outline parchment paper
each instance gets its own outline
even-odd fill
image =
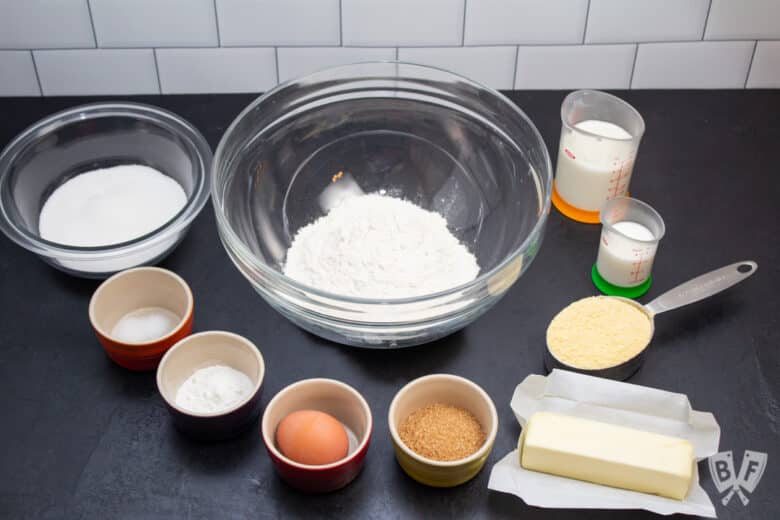
[[[688,439],[693,445],[697,461],[717,453],[720,435],[720,429],[712,413],[693,411],[686,395],[584,375],[556,369],[549,376],[531,375],[516,387],[510,405],[520,425],[524,427],[529,417],[537,411],[551,411]],[[492,469],[488,486],[492,490],[514,494],[532,506],[558,508],[643,509],[664,515],[680,513],[716,518],[715,509],[707,493],[701,488],[697,470],[688,496],[682,501],[570,479],[524,469],[519,465],[518,452],[514,450],[501,459]]]

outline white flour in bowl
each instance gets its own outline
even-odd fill
[[[446,220],[437,213],[425,210],[408,201],[379,194],[348,197],[326,215],[298,231],[287,253],[284,274],[307,285],[340,295],[369,298],[406,298],[439,292],[473,280],[479,274],[479,267],[473,254],[448,231]]]

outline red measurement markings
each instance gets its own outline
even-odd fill
[[[624,171],[625,162],[620,162],[619,168],[612,170],[610,179],[609,197],[613,198],[624,193],[628,183],[623,181],[627,181],[628,172]],[[617,163],[618,159],[614,162]]]
[[[635,248],[632,249],[634,256],[638,258],[632,264],[632,269],[630,273],[631,279],[634,282],[640,282],[640,276],[643,264],[645,263],[645,252],[646,252],[644,248]]]

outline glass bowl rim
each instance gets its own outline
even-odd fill
[[[285,81],[255,99],[237,115],[222,136],[215,152],[211,168],[212,203],[216,216],[218,231],[227,236],[223,241],[224,246],[231,249],[255,269],[284,286],[328,300],[361,305],[399,305],[434,301],[444,297],[451,296],[488,282],[491,278],[511,264],[521,254],[529,249],[530,242],[543,228],[550,211],[553,174],[550,156],[545,143],[538,129],[520,108],[497,90],[443,68],[395,60],[363,61],[323,68],[306,75]],[[246,115],[278,93],[296,83],[312,83],[324,76],[376,65],[401,65],[419,70],[435,71],[486,93],[498,99],[526,123],[541,146],[546,173],[540,172],[544,200],[540,212],[539,218],[521,244],[490,270],[480,273],[475,279],[441,291],[417,296],[398,298],[376,298],[348,296],[319,289],[294,279],[258,260],[254,253],[250,251],[228,223],[223,210],[224,206],[219,194],[216,168],[225,152],[226,143]],[[405,78],[399,75],[398,79],[419,82],[422,78]],[[361,79],[359,75],[352,79]]]
[[[127,241],[101,246],[72,246],[50,241],[19,227],[10,217],[0,198],[0,228],[12,241],[38,255],[65,260],[104,260],[138,251],[164,241],[188,226],[203,208],[210,195],[210,182],[212,154],[211,149],[204,137],[190,122],[175,113],[153,105],[135,102],[115,102],[109,101],[84,104],[62,110],[41,119],[22,130],[0,153],[0,187],[7,182],[11,165],[18,153],[35,140],[75,122],[106,117],[121,117],[141,119],[164,125],[171,131],[190,144],[199,159],[196,169],[195,186],[182,209],[162,225],[143,235]]]

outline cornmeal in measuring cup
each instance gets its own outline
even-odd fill
[[[581,369],[600,369],[612,367],[625,362],[639,354],[650,341],[652,333],[652,324],[647,315],[630,304],[614,298],[597,296],[581,299],[567,306],[554,317],[547,330],[547,344],[550,351],[560,362]]]

